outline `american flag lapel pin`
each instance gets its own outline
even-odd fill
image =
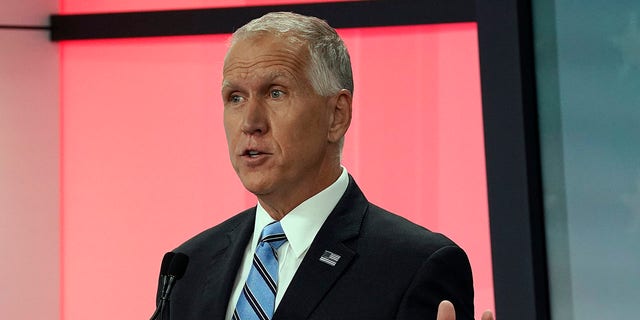
[[[341,256],[330,251],[326,250],[325,250],[319,260],[322,262],[327,264],[334,267],[341,257]]]

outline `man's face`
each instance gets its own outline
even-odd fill
[[[224,63],[222,96],[224,104],[224,126],[232,165],[246,188],[257,196],[273,196],[277,199],[293,198],[318,187],[330,172],[331,168],[329,163],[338,156],[329,153],[328,131],[332,120],[331,98],[323,97],[315,93],[307,76],[309,53],[303,44],[294,44],[271,35],[264,35],[238,41],[230,50]]]

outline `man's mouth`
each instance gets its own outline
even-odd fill
[[[255,150],[247,150],[241,155],[246,156],[252,158],[254,158],[259,156],[265,153]]]

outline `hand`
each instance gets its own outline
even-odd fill
[[[453,305],[450,301],[443,300],[438,307],[437,320],[455,320],[455,309]],[[486,310],[482,315],[481,320],[494,320],[493,314],[490,310]]]

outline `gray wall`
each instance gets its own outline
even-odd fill
[[[4,1],[0,6],[0,89],[0,251],[2,255],[0,266],[0,319],[59,319],[60,293],[59,206],[60,192],[59,169],[60,164],[59,127],[59,101],[58,46],[48,41],[49,32],[45,30],[33,30],[16,28],[11,26],[47,26],[49,14],[57,12],[58,1],[53,0],[26,0],[22,1]]]
[[[542,0],[534,2],[534,16],[537,78],[543,162],[543,175],[551,302],[552,319],[633,319],[637,317],[637,304],[640,297],[640,3],[636,0],[606,1]]]

